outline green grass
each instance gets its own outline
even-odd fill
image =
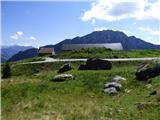
[[[160,55],[160,50],[134,50],[122,51],[116,50],[110,51],[105,48],[86,48],[88,49],[84,49],[69,51],[63,51],[56,56],[54,57],[61,58],[117,58],[115,57],[122,58],[130,58],[147,57],[159,57]]]
[[[37,56],[35,57],[34,57],[22,60],[18,61],[18,63],[33,62],[38,61],[43,61],[44,60],[43,57]]]
[[[35,119],[48,120],[46,119],[53,120],[108,120],[110,117],[114,120],[154,120],[158,120],[160,116],[159,113],[160,109],[158,99],[160,99],[160,76],[152,79],[152,88],[147,88],[145,83],[135,80],[135,75],[136,65],[140,63],[136,62],[120,63],[117,62],[113,63],[113,70],[101,70],[97,71],[93,70],[81,71],[76,70],[81,62],[73,62],[74,70],[66,72],[73,74],[75,80],[60,82],[55,82],[49,81],[57,74],[58,68],[65,62],[58,62],[56,63],[52,63],[28,65],[12,65],[12,77],[8,79],[4,79],[1,86],[2,95],[2,104],[1,108],[2,112],[2,119],[7,120],[31,120]],[[127,81],[122,83],[123,87],[122,91],[116,96],[110,96],[103,92],[103,87],[105,83],[111,81],[111,78],[115,76],[115,75],[119,75],[127,78]],[[137,110],[135,103],[140,102],[150,102],[154,103],[146,108],[141,110]],[[157,95],[149,96],[149,93],[154,90],[157,90],[158,94]],[[131,90],[129,93],[125,93],[126,89]]]

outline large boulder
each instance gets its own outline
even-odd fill
[[[69,74],[61,74],[54,76],[55,77],[51,80],[53,81],[62,82],[63,81],[72,80],[73,79],[73,75]]]
[[[87,70],[87,66],[83,64],[81,64],[78,69],[79,70]]]
[[[152,78],[157,76],[160,75],[160,64],[152,66],[151,68],[149,65],[150,64],[147,64],[142,66],[136,71],[135,76],[136,74],[136,79],[142,81],[148,81],[149,78]]]
[[[78,69],[81,70],[110,70],[112,67],[112,63],[110,61],[99,59],[89,59],[87,60],[85,65],[80,65]]]
[[[58,73],[62,73],[68,71],[72,69],[72,66],[69,64],[65,64],[59,69]]]

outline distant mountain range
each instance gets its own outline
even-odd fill
[[[32,49],[28,49],[24,51],[21,51],[11,57],[8,61],[13,61],[11,62],[15,61],[24,60],[25,59],[34,57],[38,55],[38,49],[34,48],[30,48]]]
[[[34,47],[28,46],[24,46],[14,45],[12,46],[1,46],[1,62],[2,62],[6,61],[14,55],[21,51],[25,51],[25,50],[33,48]]]
[[[102,43],[121,43],[125,51],[126,50],[143,49],[160,49],[160,45],[155,45],[145,41],[139,38],[137,38],[133,36],[128,36],[122,32],[118,31],[106,30],[102,30],[104,31],[95,31],[87,35],[80,37],[76,37],[72,39],[66,39],[57,44],[53,45],[47,45],[42,47],[47,47],[54,48],[56,53],[60,52],[62,49],[62,45],[65,44],[85,44]],[[31,49],[19,53],[14,55],[13,57],[9,59],[9,61],[13,61],[20,60],[22,57],[23,59],[28,57],[28,58],[39,55],[35,51],[35,49]],[[28,55],[28,51],[31,53],[29,54]]]

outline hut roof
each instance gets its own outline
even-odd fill
[[[45,53],[43,54],[48,53],[52,53],[50,54],[54,53],[54,48],[39,48],[38,53],[43,53],[41,54]]]
[[[72,50],[84,48],[99,47],[109,48],[113,50],[123,50],[123,47],[121,43],[102,43],[98,44],[63,44],[62,49],[63,50]]]

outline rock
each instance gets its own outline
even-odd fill
[[[110,70],[112,67],[112,63],[109,61],[104,60],[100,59],[89,59],[87,60],[85,65],[80,65],[78,69],[81,70]]]
[[[147,84],[146,86],[149,90],[152,86],[152,84]]]
[[[150,84],[152,83],[152,80],[148,80],[147,83]]]
[[[115,76],[112,80],[112,82],[109,82],[104,85],[104,92],[107,92],[109,94],[117,94],[119,90],[120,91],[122,87],[122,85],[118,82],[122,82],[120,81],[124,80],[122,81],[126,80],[126,79],[120,76]],[[130,92],[130,91],[129,90],[129,92]]]
[[[151,92],[150,95],[156,95],[157,93],[157,91],[155,90]]]
[[[105,87],[104,92],[109,94],[112,95],[117,94],[118,93],[115,87],[108,87],[110,88],[106,88]]]
[[[126,94],[127,93],[130,93],[131,91],[131,89],[125,89]]]
[[[136,103],[136,106],[138,110],[140,110],[144,109],[145,105],[142,103]]]
[[[111,48],[107,48],[108,51],[112,51],[112,49]]]
[[[116,59],[120,58],[117,56],[113,56],[113,58],[118,58]]]
[[[87,69],[86,65],[81,64],[78,69],[79,70],[87,70]]]
[[[112,80],[112,82],[119,82],[127,80],[126,79],[126,78],[116,75]]]
[[[140,102],[142,103],[136,103],[137,110],[138,108],[140,110],[149,108],[154,107],[152,108],[159,106],[160,106],[160,103],[156,102],[142,102],[144,103]]]
[[[72,80],[73,78],[74,77],[70,74],[58,74],[60,75],[56,75],[52,80],[53,81],[62,82],[60,81]]]
[[[136,74],[136,79],[142,81],[148,81],[149,78],[152,78],[157,76],[160,75],[160,64],[156,65],[153,67],[149,67],[149,64],[147,64],[142,66],[137,70],[135,76]]]
[[[72,66],[69,64],[65,64],[59,69],[58,73],[62,73],[68,71],[72,69]]]
[[[106,84],[105,83],[105,88],[107,88],[114,87],[117,91],[121,91],[119,90],[123,87],[122,86],[120,83],[114,82],[110,82]]]

